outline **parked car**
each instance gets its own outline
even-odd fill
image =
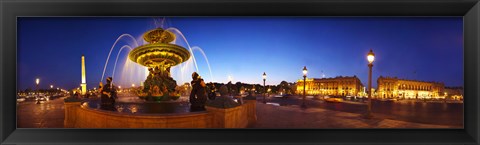
[[[325,101],[330,102],[343,102],[343,98],[337,97],[328,97],[330,98],[326,98]]]
[[[388,101],[397,101],[397,99],[395,98],[392,98],[388,99]]]
[[[35,99],[37,102],[35,103],[39,104],[44,103],[49,100],[46,98],[48,97],[42,96],[40,96]]]
[[[273,97],[278,98],[282,98],[284,96],[280,95],[276,95]]]
[[[17,102],[22,102],[26,100],[25,98],[18,96],[17,97]]]

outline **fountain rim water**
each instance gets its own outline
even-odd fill
[[[81,110],[82,109],[93,111],[96,111],[100,113],[108,114],[109,115],[128,116],[133,116],[150,117],[148,116],[155,117],[161,117],[163,116],[168,117],[172,116],[179,117],[192,116],[199,115],[203,115],[209,112],[207,111],[202,111],[188,112],[170,113],[129,113],[113,111],[105,110],[96,108],[92,108],[87,106],[80,106]]]

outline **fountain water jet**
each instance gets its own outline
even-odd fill
[[[186,44],[189,49],[190,53],[191,54],[193,59],[192,60],[194,63],[195,67],[197,71],[197,73],[199,73],[198,70],[199,70],[197,65],[196,60],[191,47],[186,38],[181,31],[176,28],[172,27],[166,29],[167,31],[171,31],[175,32],[180,35]]]
[[[112,79],[114,79],[116,67],[118,60],[120,54],[124,48],[128,48],[131,52],[132,49],[133,48],[127,45],[123,45],[125,46],[122,46],[118,52],[114,65],[113,71],[112,74]]]
[[[136,40],[132,35],[128,34],[123,34],[119,36],[116,40],[112,46],[108,55],[105,63],[104,68],[101,79],[100,78],[100,83],[103,80],[107,65],[111,54],[113,50],[113,49],[119,41],[120,40],[125,37],[128,37],[134,40],[132,41],[135,42],[136,45],[134,46],[138,46],[138,42]]]
[[[208,69],[210,74],[211,80],[211,81],[215,81],[215,78],[214,80],[213,75],[211,69],[210,64],[207,57],[205,53],[201,48],[197,46],[193,46],[192,48],[192,52],[194,50],[198,50],[203,56],[207,63]]]

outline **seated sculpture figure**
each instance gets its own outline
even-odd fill
[[[102,86],[101,91],[101,108],[105,110],[108,110],[115,111],[114,105],[116,97],[118,97],[115,95],[117,95],[115,87],[112,83],[112,77],[108,77],[106,80],[107,83],[106,84]]]
[[[179,96],[176,89],[177,85],[175,80],[171,77],[169,75],[170,71],[169,73],[170,68],[166,68],[157,66],[155,67],[151,67],[147,70],[149,70],[149,74],[147,78],[144,82],[144,85],[142,90],[138,92],[137,93],[138,96],[142,97],[146,97],[147,100],[154,101],[162,101],[175,100],[179,98]]]
[[[193,80],[191,82],[192,90],[190,94],[189,100],[191,104],[191,109],[190,109],[192,112],[197,111],[202,111],[206,110],[205,108],[205,104],[207,99],[206,92],[206,85],[203,79],[195,72],[192,74],[192,78]]]

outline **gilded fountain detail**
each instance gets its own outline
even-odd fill
[[[170,68],[186,61],[190,58],[190,52],[183,47],[172,43],[175,39],[175,34],[161,28],[157,28],[144,33],[143,38],[148,44],[143,45],[135,48],[130,52],[128,56],[130,60],[143,66],[148,67],[149,74],[143,84],[143,88],[138,90],[137,91],[137,95],[142,98],[153,101],[165,101],[178,99],[180,95],[176,89],[177,85],[175,80],[170,76]]]

